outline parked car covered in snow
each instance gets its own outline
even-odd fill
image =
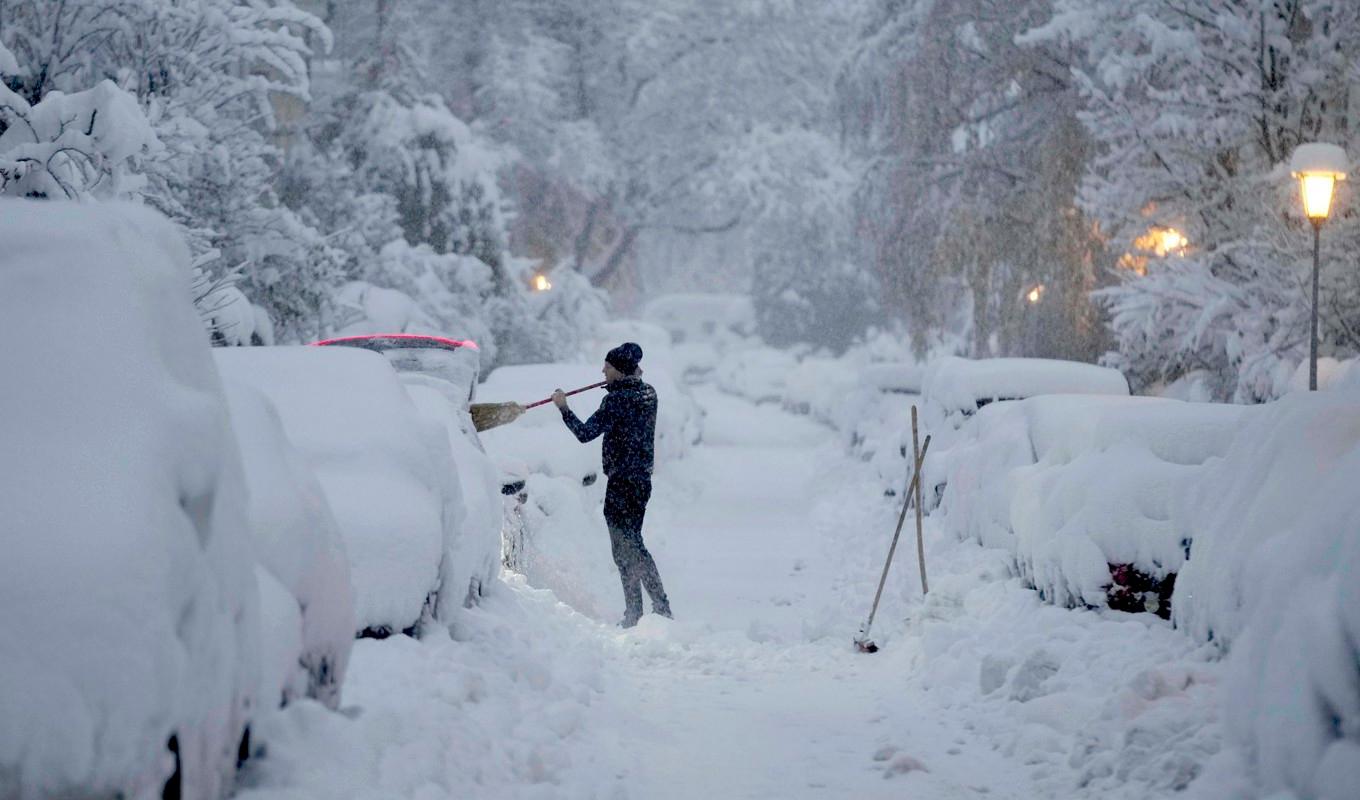
[[[316,346],[357,348],[374,351],[384,356],[395,370],[419,412],[442,431],[448,446],[446,455],[454,462],[463,511],[459,537],[452,543],[448,565],[450,586],[468,586],[465,603],[475,602],[491,584],[498,570],[502,546],[501,533],[508,510],[502,500],[503,494],[515,495],[522,486],[522,479],[516,476],[502,477],[484,449],[469,412],[469,403],[477,393],[480,362],[478,347],[474,341],[418,334],[378,334],[350,336],[316,342]]]
[[[422,622],[442,619],[465,600],[470,587],[453,583],[453,558],[463,534],[463,506],[444,431],[422,416],[385,358],[362,349],[335,347],[260,347],[217,350],[218,367],[227,380],[252,386],[268,397],[278,411],[284,429],[317,476],[344,539],[354,591],[355,625],[360,634],[381,637],[397,632],[417,633]]]
[[[172,224],[149,209],[119,205],[0,200],[0,270],[7,282],[0,296],[0,408],[0,527],[5,545],[0,574],[0,797],[224,797],[229,790],[257,702],[259,604],[246,513],[245,487],[221,385],[190,292],[190,254]]]
[[[1193,537],[1175,528],[1172,510],[1178,491],[1196,481],[1206,463],[1225,455],[1250,408],[1238,405],[1191,403],[1159,398],[1053,394],[980,409],[939,469],[948,470],[941,503],[935,514],[946,532],[1012,553],[1017,570],[1048,601],[1067,606],[1110,607],[1126,611],[1151,611],[1167,617],[1177,574],[1188,557]]]
[[[1052,359],[1014,358],[971,359],[949,356],[936,359],[928,364],[923,377],[920,416],[923,435],[930,434],[932,441],[923,473],[925,477],[923,505],[927,511],[933,509],[941,497],[954,456],[951,452],[961,433],[980,409],[997,402],[1018,400],[1043,395],[1096,395],[1126,397],[1130,394],[1127,381],[1119,371],[1086,363]],[[905,475],[906,462],[904,457],[902,469]]]
[[[645,321],[667,330],[672,342],[673,374],[676,379],[691,382],[705,379],[713,373],[723,356],[731,350],[748,345],[755,332],[755,315],[750,297],[746,295],[695,293],[661,295],[647,303],[641,315]],[[646,348],[646,344],[639,339],[631,339],[638,342]]]
[[[956,430],[979,409],[991,402],[1022,399],[1039,395],[1062,394],[1129,395],[1128,382],[1119,371],[1086,363],[1053,359],[1023,358],[970,359],[951,356],[934,360],[927,367],[921,382],[923,409],[933,433],[943,433],[946,428]]]
[[[288,438],[276,408],[260,390],[230,380],[225,385],[233,430],[245,470],[249,501],[248,510],[261,592],[262,613],[260,705],[284,705],[296,698],[309,697],[337,709],[354,637],[354,608],[348,560],[343,541],[326,496],[305,458]]]

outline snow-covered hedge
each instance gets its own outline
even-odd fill
[[[223,377],[258,388],[275,404],[287,433],[316,473],[342,533],[350,565],[357,629],[380,634],[410,629],[439,610],[437,604],[445,592],[460,605],[468,588],[447,583],[449,551],[460,533],[461,508],[450,487],[457,476],[441,431],[421,417],[387,361],[379,354],[355,348],[261,347],[220,349],[214,353]]]
[[[231,784],[239,745],[255,703],[259,614],[242,471],[205,333],[190,299],[190,258],[183,242],[167,220],[144,208],[4,200],[0,205],[0,336],[0,527],[5,545],[0,574],[0,797],[158,797],[166,780],[176,780],[185,798],[223,797]]]
[[[249,496],[248,511],[258,562],[268,575],[261,582],[265,624],[261,706],[286,702],[304,696],[313,698],[332,708],[337,708],[354,637],[354,609],[348,561],[343,541],[323,490],[304,457],[288,439],[276,409],[262,392],[243,383],[226,383],[232,425],[245,469]]]
[[[1051,395],[985,406],[960,432],[961,441],[931,458],[927,485],[944,485],[938,515],[946,531],[1012,552],[1019,571],[1050,601],[1069,606],[1111,606],[1167,613],[1171,578],[1180,571],[1193,535],[1172,525],[1171,504],[1176,490],[1193,480],[1205,462],[1226,452],[1247,408],[1236,406],[1197,404],[1154,398]]]
[[[1211,464],[1174,510],[1173,520],[1181,536],[1195,536],[1190,559],[1182,571],[1173,600],[1176,623],[1196,637],[1230,647],[1228,677],[1224,687],[1225,728],[1256,770],[1266,793],[1292,791],[1292,796],[1333,800],[1355,797],[1360,785],[1360,563],[1360,504],[1360,391],[1293,394],[1250,412],[1222,460]]]

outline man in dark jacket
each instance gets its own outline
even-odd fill
[[[656,566],[642,539],[642,524],[651,491],[657,399],[654,389],[639,378],[642,350],[636,343],[628,342],[608,351],[603,369],[608,394],[596,412],[584,423],[569,409],[562,389],[555,390],[552,400],[561,411],[564,422],[581,443],[585,443],[603,435],[602,451],[603,471],[608,478],[604,514],[610,535],[614,561],[619,571],[624,591],[625,613],[620,625],[625,628],[635,626],[642,614],[642,590],[644,586],[651,599],[653,612],[670,618],[671,610]]]

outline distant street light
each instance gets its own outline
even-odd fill
[[[1028,302],[1032,304],[1037,304],[1041,299],[1045,290],[1044,284],[1037,284],[1030,289],[1025,295]]]
[[[1308,143],[1297,146],[1291,159],[1291,169],[1293,176],[1299,179],[1304,210],[1314,229],[1314,256],[1313,260],[1309,390],[1317,390],[1318,313],[1319,291],[1320,229],[1330,213],[1335,183],[1346,178],[1347,158],[1342,147],[1324,143]]]
[[[539,273],[533,279],[533,287],[535,291],[539,291],[541,292],[550,290],[553,286],[545,274]]]

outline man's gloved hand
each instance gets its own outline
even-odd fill
[[[559,388],[554,390],[551,400],[559,409],[563,409],[567,407],[567,402],[565,393]]]

